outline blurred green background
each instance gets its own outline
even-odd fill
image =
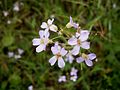
[[[0,90],[27,90],[30,85],[33,85],[33,90],[120,90],[120,18],[120,0],[0,0]],[[48,49],[48,52],[36,53],[35,51],[35,47],[32,46],[32,38],[39,37],[38,32],[40,28],[41,23],[49,18],[55,17],[55,23],[58,27],[65,26],[69,20],[69,16],[73,17],[74,21],[79,22],[80,26],[84,29],[91,30],[91,52],[96,53],[98,62],[94,62],[94,67],[87,67],[85,64],[82,71],[80,65],[76,64],[77,63],[72,64],[66,63],[65,69],[61,70],[56,66],[51,67],[48,61],[52,54]],[[58,79],[59,75],[68,75],[72,66],[74,66],[79,70],[78,75],[79,79],[75,82],[69,81],[65,83],[58,83]],[[24,50],[24,52],[21,56],[21,58],[16,60],[14,57],[10,58],[8,56],[8,52],[18,53],[16,49],[20,48]],[[16,2],[19,6],[20,10],[16,11],[13,9]],[[4,11],[8,12],[8,16],[4,16]]]

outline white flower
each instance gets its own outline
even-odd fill
[[[24,50],[19,48],[18,49],[18,54],[20,55],[24,53]]]
[[[14,52],[8,52],[8,56],[9,58],[14,57]]]
[[[32,40],[34,46],[39,46],[36,48],[36,52],[38,52],[38,53],[46,49],[46,46],[49,42],[49,37],[48,39],[49,35],[49,32],[45,33],[45,31],[41,30],[39,32],[40,38],[36,38]]]
[[[80,63],[84,61],[85,61],[85,62],[87,66],[92,66],[93,64],[92,59],[93,61],[96,57],[97,56],[93,53],[91,53],[87,55],[83,53],[82,52],[82,56],[77,58],[76,59],[78,63]]]
[[[74,57],[73,58],[74,52],[72,49],[71,52],[70,50],[66,56],[66,59],[64,59],[70,63],[70,64],[73,63]]]
[[[73,27],[77,29],[79,26],[80,25],[74,22],[73,21],[71,16],[70,15],[70,20],[68,24],[67,23],[66,27],[69,28]]]
[[[5,17],[9,15],[8,11],[3,11],[3,14]]]
[[[53,24],[54,19],[50,20],[49,18],[46,24],[46,22],[42,22],[41,28],[45,29],[45,32],[48,32],[50,30],[54,32],[57,32],[58,29],[56,25]]]
[[[8,19],[7,24],[11,24],[11,21],[9,20]]]
[[[73,76],[71,76],[70,79],[71,80],[75,82],[76,81],[78,77],[75,75]]]
[[[74,36],[68,40],[68,44],[70,45],[74,45],[73,51],[74,51],[73,55],[75,55],[79,54],[80,48],[81,47],[84,49],[89,49],[90,47],[90,42],[85,41],[88,39],[89,33],[88,32],[90,31],[81,31],[80,34],[80,36],[76,37]]]
[[[71,70],[70,74],[71,76],[76,75],[77,75],[78,70],[73,67]]]
[[[58,82],[66,82],[66,76],[62,75],[64,76],[60,76],[58,80]]]
[[[13,10],[17,12],[20,10],[19,5],[19,4],[20,3],[16,2],[13,7]]]
[[[21,57],[21,55],[14,55],[15,60],[16,59],[20,59]]]
[[[57,44],[55,44],[52,48],[51,46],[51,50],[54,55],[53,57],[49,59],[49,63],[50,63],[52,67],[58,59],[58,66],[59,68],[63,68],[65,65],[65,63],[62,57],[66,55],[67,53],[67,51],[63,48],[62,48]]]
[[[28,85],[28,90],[33,90],[33,86],[31,84],[29,87]]]

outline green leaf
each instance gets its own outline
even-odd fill
[[[14,41],[14,37],[10,35],[7,35],[3,37],[2,42],[3,46],[8,46],[12,45]]]

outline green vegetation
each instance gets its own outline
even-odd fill
[[[119,0],[16,0],[0,0],[0,90],[27,90],[29,85],[33,85],[33,90],[120,90],[120,32],[120,4]],[[91,30],[91,34],[89,39],[92,43],[91,44],[91,51],[96,53],[98,62],[94,62],[94,67],[87,67],[84,63],[81,71],[81,66],[75,63],[70,65],[67,61],[65,68],[62,70],[57,67],[57,65],[52,67],[50,65],[48,62],[49,58],[53,55],[52,54],[49,49],[48,52],[36,53],[35,51],[35,47],[32,46],[32,39],[35,37],[39,37],[38,32],[40,28],[41,23],[51,17],[55,17],[55,24],[59,27],[65,26],[69,20],[69,16],[72,16],[75,21],[80,23],[80,26],[85,29]],[[65,83],[58,83],[58,77],[63,74],[68,75],[72,66],[74,66],[79,70],[78,75],[79,79],[75,82],[69,81]],[[8,58],[8,52],[11,51],[17,53],[18,48],[25,50],[21,58],[17,60],[14,58]],[[13,6],[15,2],[18,2],[20,6],[20,11],[13,11]],[[3,11],[8,11],[9,15],[5,17],[3,14]],[[8,20],[11,21],[10,25]]]

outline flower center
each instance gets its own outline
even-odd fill
[[[83,59],[88,60],[88,55],[87,55],[83,53],[82,54],[82,58],[85,58]]]
[[[40,42],[42,44],[44,44],[44,39],[41,39]]]
[[[61,55],[59,51],[56,55],[58,59],[60,56],[61,58]]]
[[[81,42],[78,38],[77,43],[78,44],[79,44],[80,46]]]

